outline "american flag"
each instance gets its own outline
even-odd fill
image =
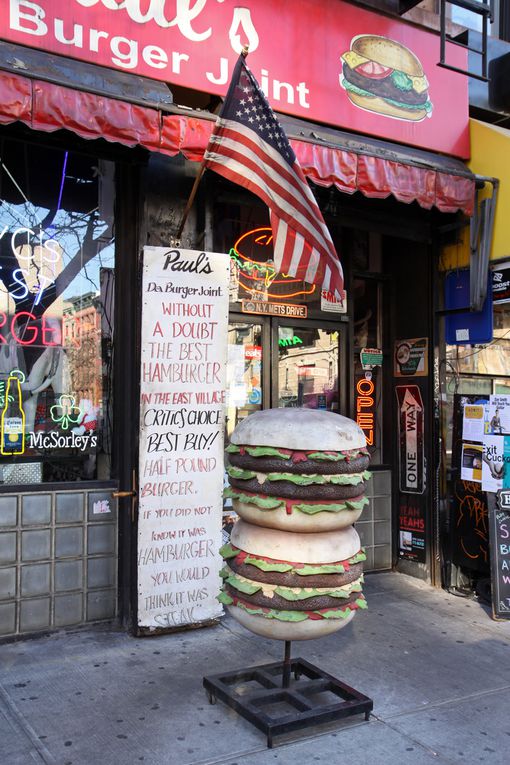
[[[227,95],[204,156],[204,164],[229,180],[246,188],[261,198],[269,208],[273,234],[274,262],[277,271],[316,285],[341,299],[343,287],[343,271],[332,240],[321,213],[288,140],[258,84],[245,62],[245,57],[241,55],[235,67]]]

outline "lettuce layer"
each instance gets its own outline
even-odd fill
[[[270,497],[262,495],[244,493],[228,487],[224,490],[223,497],[233,499],[248,504],[253,505],[263,511],[270,511],[278,509],[296,510],[305,514],[312,515],[322,512],[338,512],[346,510],[360,510],[370,501],[365,496],[358,500],[354,500],[348,499],[341,502],[333,502],[329,503],[321,502],[309,503],[281,498]]]
[[[243,450],[252,457],[272,457],[281,458],[287,460],[291,459],[296,450],[284,450],[273,447],[259,446],[245,446],[241,447],[234,444],[229,444],[226,449],[226,452],[232,454],[239,454]],[[306,451],[302,452],[307,458],[326,461],[336,461],[351,460],[361,456],[369,456],[368,450],[361,448],[352,450],[338,451]]]
[[[326,587],[320,588],[294,588],[282,586],[278,586],[274,589],[274,593],[279,596],[290,602],[297,602],[314,597],[326,596],[341,599],[346,599],[354,592],[362,592],[361,582],[362,578],[359,579],[342,588],[336,587],[330,589]],[[264,584],[252,581],[239,576],[225,566],[220,573],[225,582],[240,592],[247,595],[252,595],[264,589]]]
[[[286,481],[301,486],[334,484],[332,485],[356,485],[368,480],[371,476],[370,471],[363,471],[363,473],[322,475],[314,474],[307,475],[303,474],[281,473],[276,472],[265,474],[267,481]],[[255,478],[261,474],[251,470],[247,470],[232,466],[227,466],[227,472],[230,477],[240,480],[249,480]]]
[[[267,609],[265,608],[251,607],[244,603],[240,600],[232,598],[228,593],[221,591],[217,598],[219,602],[225,605],[234,605],[253,615],[259,615],[267,618],[285,622],[301,622],[310,619],[346,619],[354,609],[367,609],[367,602],[362,594],[355,602],[336,609],[304,611]]]
[[[262,571],[269,572],[273,571],[283,573],[290,572],[298,574],[302,576],[313,575],[319,575],[331,573],[345,573],[347,563],[347,571],[349,566],[365,561],[366,557],[364,550],[362,549],[346,561],[342,562],[335,562],[327,564],[305,564],[298,566],[290,562],[272,560],[249,555],[245,553],[244,563],[255,566]],[[222,546],[219,551],[221,556],[225,559],[233,558],[242,553],[242,551],[234,546],[229,542]]]
[[[379,98],[398,108],[411,111],[425,110],[428,115],[432,112],[432,104],[428,98],[424,104],[409,104],[390,98],[376,95],[354,85],[344,78],[342,84],[345,89],[353,92],[358,95],[373,98]]]

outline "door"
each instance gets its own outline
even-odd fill
[[[315,321],[296,321],[231,313],[229,327],[227,373],[226,425],[226,437],[229,438],[237,424],[245,417],[261,409],[273,407],[305,407],[345,413],[347,404],[346,343],[346,327],[335,322]]]

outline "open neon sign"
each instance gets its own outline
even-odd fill
[[[356,383],[356,422],[363,431],[366,438],[367,446],[375,446],[375,385],[373,380],[363,377]]]

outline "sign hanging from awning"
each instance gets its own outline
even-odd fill
[[[243,0],[242,6],[228,2],[160,0],[156,2],[141,0],[0,0],[1,36],[4,40],[203,92],[224,96],[237,58],[245,42],[250,46],[249,66],[276,111],[354,131],[465,158],[469,157],[468,104],[468,78],[438,66],[440,55],[440,35],[392,17],[381,15],[340,0]],[[454,66],[466,69],[467,51],[448,44],[447,59]],[[281,32],[275,45],[274,31],[275,19]]]

